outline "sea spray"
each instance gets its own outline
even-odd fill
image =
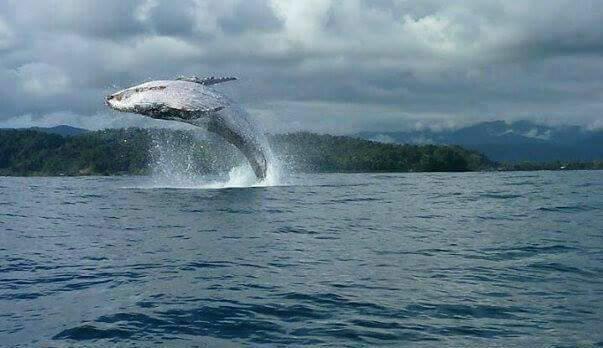
[[[183,133],[175,133],[164,130],[151,131],[151,146],[150,151],[152,160],[151,169],[153,183],[160,187],[171,181],[171,185],[180,186],[190,185],[196,177],[197,169],[195,158],[193,154],[194,150],[191,143]]]
[[[235,147],[227,143],[217,136],[199,129],[189,131],[161,129],[149,130],[151,138],[150,154],[151,160],[151,174],[149,186],[154,187],[179,188],[209,188],[250,187],[273,186],[281,184],[282,172],[281,163],[273,153],[267,141],[262,144],[267,155],[268,165],[266,178],[258,181],[252,169],[246,160]]]

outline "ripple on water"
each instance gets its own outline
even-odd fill
[[[551,255],[570,252],[576,250],[576,248],[563,245],[549,245],[545,246],[529,245],[531,246],[515,247],[482,248],[477,254],[473,253],[468,253],[462,256],[465,258],[472,259],[481,259],[493,261],[502,261],[529,258],[540,255]]]
[[[601,238],[603,195],[599,172],[560,173],[547,172],[523,174],[507,173],[336,175],[305,175],[297,178],[302,185],[256,189],[212,190],[204,189],[122,189],[141,186],[142,178],[24,178],[16,181],[0,178],[2,189],[0,264],[0,346],[343,346],[497,346],[501,347],[574,346],[583,341],[603,347],[600,320],[603,313],[600,296],[603,292]]]
[[[573,205],[558,206],[550,207],[541,207],[537,208],[537,210],[545,212],[573,212],[590,211],[595,209],[596,208],[583,204],[577,204]]]

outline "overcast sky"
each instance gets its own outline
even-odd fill
[[[1,0],[0,11],[0,126],[18,126],[66,124],[94,128],[134,125],[150,120],[111,112],[103,104],[104,94],[149,80],[173,78],[179,75],[235,75],[241,80],[219,86],[223,92],[242,103],[270,131],[301,129],[344,134],[361,130],[401,130],[419,127],[452,127],[484,120],[503,119],[525,119],[556,124],[578,124],[591,127],[603,127],[603,1],[599,0],[302,0],[194,0],[172,1],[148,0]]]

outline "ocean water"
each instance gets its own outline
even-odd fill
[[[380,345],[426,347],[603,347],[603,171],[567,172],[362,174],[302,175],[288,178],[282,186],[228,188],[215,182],[174,185],[144,177],[0,178],[0,347],[128,346],[225,347],[249,346],[266,347],[294,346],[357,347]]]

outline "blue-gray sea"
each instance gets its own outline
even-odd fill
[[[144,177],[0,178],[0,347],[42,346],[47,347],[83,346],[268,347],[295,346],[358,347],[381,345],[427,347],[603,347],[603,171],[562,172],[358,174],[302,175],[291,177],[284,186],[225,188],[163,188]]]

